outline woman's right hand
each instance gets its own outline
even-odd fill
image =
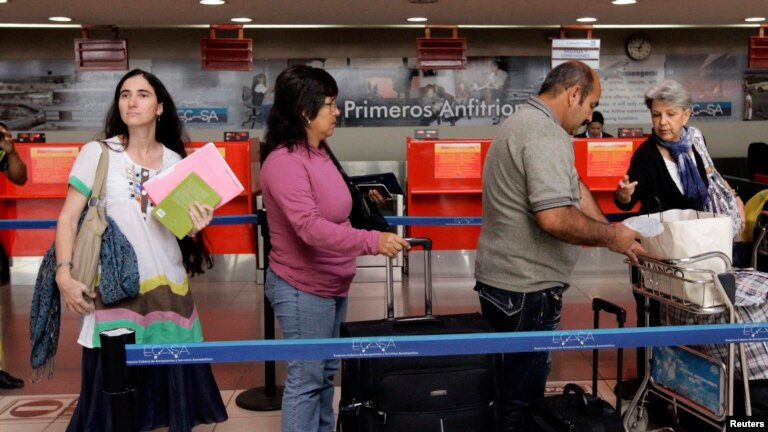
[[[380,232],[379,239],[378,250],[379,254],[384,255],[390,258],[394,258],[403,249],[409,250],[411,248],[410,244],[397,234],[386,232]]]
[[[93,300],[96,296],[96,292],[89,292],[88,288],[82,283],[72,278],[69,273],[69,269],[61,267],[57,269],[56,280],[61,296],[62,301],[68,310],[82,315],[86,315],[94,310],[94,305]]]
[[[638,183],[637,181],[631,182],[630,183],[628,175],[625,175],[619,182],[615,194],[618,200],[622,203],[626,203],[630,202],[632,194],[633,194]]]

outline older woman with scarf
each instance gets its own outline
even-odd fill
[[[692,98],[687,89],[675,80],[666,80],[649,88],[645,93],[645,103],[650,111],[653,128],[651,136],[637,148],[632,157],[628,171],[619,183],[614,195],[614,202],[620,209],[631,210],[640,201],[640,214],[652,213],[673,209],[694,209],[730,215],[733,223],[733,232],[738,238],[744,226],[743,203],[715,168],[700,130],[687,125],[692,113]],[[658,302],[651,301],[650,322],[645,324],[644,299],[636,293],[638,326],[660,326]],[[643,349],[639,347],[637,359],[638,373],[641,377],[645,367]],[[742,243],[734,243],[734,259],[741,254],[737,253]],[[739,266],[743,263],[734,261],[734,265]],[[633,386],[624,386],[627,390]]]
[[[614,201],[620,209],[629,210],[639,201],[641,214],[674,209],[694,209],[730,215],[733,223],[734,240],[738,241],[744,226],[743,203],[715,168],[700,130],[686,125],[691,116],[692,99],[690,93],[678,81],[666,80],[648,89],[645,94],[645,103],[651,113],[653,133],[634,153],[627,173],[619,183],[614,195]],[[737,259],[733,265],[741,265]]]

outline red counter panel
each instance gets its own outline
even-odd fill
[[[67,183],[69,172],[82,143],[16,143],[16,149],[28,168],[28,182],[23,186],[17,186],[8,181],[5,176],[0,176],[0,219],[53,219],[57,218],[67,191]],[[217,211],[215,215],[247,215],[253,213],[251,186],[250,142],[215,142],[217,147],[233,171],[245,188],[242,193]],[[9,256],[42,256],[53,241],[54,237],[54,229],[0,230],[0,242]],[[216,254],[235,253],[255,253],[255,240],[253,227],[249,225],[210,226],[206,231],[211,251]],[[204,146],[205,142],[194,142],[190,146],[187,151]]]
[[[633,151],[648,138],[642,137],[638,138],[602,138],[598,139],[586,138],[577,138],[573,140],[576,169],[581,179],[589,188],[598,204],[604,213],[622,213],[623,211],[617,208],[613,201],[613,194],[621,178],[626,174]],[[632,210],[637,211],[638,205]]]
[[[482,166],[492,139],[469,139],[416,140],[409,137],[407,141],[407,214],[411,216],[482,216]],[[628,138],[582,139],[573,139],[576,169],[580,177],[591,191],[604,213],[622,213],[613,202],[613,193],[619,181],[627,171],[632,153],[646,138]],[[433,247],[438,250],[475,249],[480,227],[445,227],[413,226],[408,229],[409,236],[425,236],[433,239]]]
[[[491,139],[465,139],[419,140],[408,138],[407,143],[407,213],[411,216],[482,216],[481,194],[482,180],[482,167]],[[480,226],[452,227],[412,226],[408,231],[410,236],[421,237],[430,237],[433,241],[433,248],[437,250],[458,249],[475,249]]]

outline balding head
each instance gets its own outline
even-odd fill
[[[577,86],[581,87],[581,98],[579,102],[581,104],[588,95],[593,91],[596,81],[599,82],[595,73],[590,67],[583,63],[578,61],[571,61],[561,64],[550,71],[543,82],[538,96],[546,96],[554,98],[562,92],[572,87]]]
[[[599,77],[589,66],[577,61],[570,61],[562,64],[553,69],[547,76],[540,90],[538,97],[544,104],[548,106],[557,118],[560,125],[570,134],[575,134],[579,127],[588,123],[594,109],[599,103],[601,95],[601,88]]]

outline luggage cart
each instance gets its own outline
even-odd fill
[[[627,431],[646,431],[648,420],[646,408],[650,394],[657,396],[671,405],[674,417],[681,409],[717,428],[724,429],[726,416],[733,415],[735,360],[735,345],[729,343],[725,362],[686,346],[649,348],[645,350],[646,369],[639,388],[626,411],[624,425]],[[637,263],[627,262],[636,275],[633,285],[633,291],[643,296],[647,323],[649,318],[651,299],[661,303],[662,314],[676,308],[695,315],[723,315],[728,323],[741,322],[734,310],[735,281],[730,273],[731,263],[727,256],[719,252],[711,252],[687,258],[659,260],[641,256]],[[740,366],[744,389],[746,414],[751,415],[746,358],[743,345],[738,343]],[[723,261],[727,272],[719,275],[714,271],[697,268],[703,261]]]

